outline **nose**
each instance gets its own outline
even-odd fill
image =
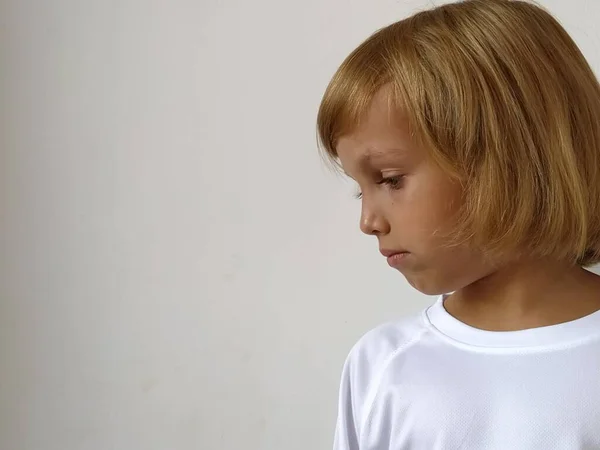
[[[363,200],[363,203],[360,221],[360,228],[363,233],[369,235],[378,236],[388,234],[390,230],[389,222],[382,215],[377,213],[374,209],[367,207]]]

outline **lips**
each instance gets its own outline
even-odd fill
[[[389,249],[380,249],[381,254],[387,258],[388,265],[394,268],[399,269],[404,266],[409,259],[410,253],[402,249],[397,249],[393,250]]]
[[[385,249],[380,249],[381,254],[385,257],[388,258],[395,255],[399,254],[408,253],[406,250],[402,249],[397,250]]]

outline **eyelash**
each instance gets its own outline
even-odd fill
[[[393,177],[383,178],[375,184],[382,185],[387,185],[390,190],[396,190],[400,189],[401,185],[404,175],[391,176]],[[362,199],[362,192],[358,191],[355,195],[355,199]]]

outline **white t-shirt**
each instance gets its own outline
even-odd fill
[[[333,450],[474,450],[551,450],[600,449],[600,311],[570,322],[518,331],[486,331],[469,326],[450,315],[443,306],[444,295],[428,308],[397,323],[380,326],[362,337],[352,350],[344,366],[340,390],[339,411]]]

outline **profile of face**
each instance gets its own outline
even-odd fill
[[[385,91],[381,90],[375,97],[360,125],[350,133],[339,138],[336,148],[341,165],[347,175],[357,182],[362,203],[360,226],[361,231],[377,238],[380,251],[391,266],[399,270],[413,287],[429,296],[458,290],[489,274],[492,269],[479,252],[464,246],[444,247],[444,234],[454,226],[454,214],[460,204],[461,190],[459,183],[455,182],[435,164],[425,149],[418,147],[411,135],[407,118],[396,108],[391,107]]]

